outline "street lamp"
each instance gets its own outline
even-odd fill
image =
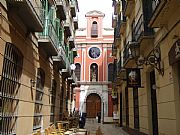
[[[164,66],[161,60],[161,54],[160,47],[158,46],[156,47],[149,53],[147,57],[143,57],[142,55],[137,58],[136,62],[137,66],[141,66],[145,64],[146,65],[150,65],[157,69],[157,70],[163,77],[164,73]]]
[[[129,41],[128,43],[129,47],[130,57],[131,57],[135,59],[138,57],[139,57],[140,53],[140,48],[138,43],[137,42]]]

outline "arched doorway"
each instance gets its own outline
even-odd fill
[[[97,115],[97,113],[101,112],[101,99],[99,95],[94,93],[93,93],[89,95],[86,100],[86,109],[87,117],[90,118],[95,118]]]

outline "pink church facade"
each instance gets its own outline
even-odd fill
[[[94,10],[94,11],[87,12],[85,16],[87,20],[87,28],[79,28],[76,34],[76,39],[75,41],[77,49],[77,56],[75,59],[75,63],[76,67],[75,72],[78,79],[78,87],[75,88],[75,108],[81,112],[87,113],[87,117],[96,117],[97,113],[101,113],[102,120],[107,117],[112,117],[112,113],[113,109],[111,93],[112,89],[111,87],[112,81],[113,75],[112,77],[114,57],[112,56],[113,28],[103,28],[103,19],[105,15],[102,12]]]

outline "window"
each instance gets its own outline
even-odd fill
[[[77,81],[80,81],[81,71],[81,65],[78,63],[76,63],[75,66],[76,66],[75,70],[75,74],[77,78]]]
[[[55,122],[55,108],[56,94],[56,90],[57,84],[55,80],[53,78],[52,82],[52,86],[51,97],[51,111],[50,122]]]
[[[33,125],[33,129],[35,130],[39,128],[41,128],[41,123],[42,115],[41,113],[42,107],[43,103],[42,105],[42,100],[44,92],[43,89],[44,89],[45,77],[45,72],[40,68],[38,68],[37,76],[36,85],[36,96],[35,103],[34,116]]]
[[[95,20],[92,24],[91,31],[91,37],[98,37],[98,26],[96,21]]]
[[[98,81],[98,65],[96,63],[92,63],[94,64],[91,64],[90,69],[90,81],[94,81],[92,82]]]
[[[113,71],[113,67],[114,68],[112,63],[111,62],[108,66],[108,81],[111,81],[112,83],[113,79],[113,73],[112,75]]]
[[[17,117],[17,111],[19,100],[17,95],[20,87],[20,83],[19,81],[22,74],[23,59],[23,55],[22,54],[14,45],[10,43],[6,43],[5,50],[4,58],[3,63],[2,76],[0,82],[0,126],[0,134],[11,134],[15,133],[15,129]]]

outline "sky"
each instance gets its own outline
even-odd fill
[[[112,26],[112,0],[78,0],[79,9],[78,18],[79,21],[78,22],[79,28],[85,28],[86,26],[86,21],[85,14],[90,11],[95,10],[97,10],[102,12],[106,15],[105,16],[103,20],[103,27],[106,28],[111,28]]]

